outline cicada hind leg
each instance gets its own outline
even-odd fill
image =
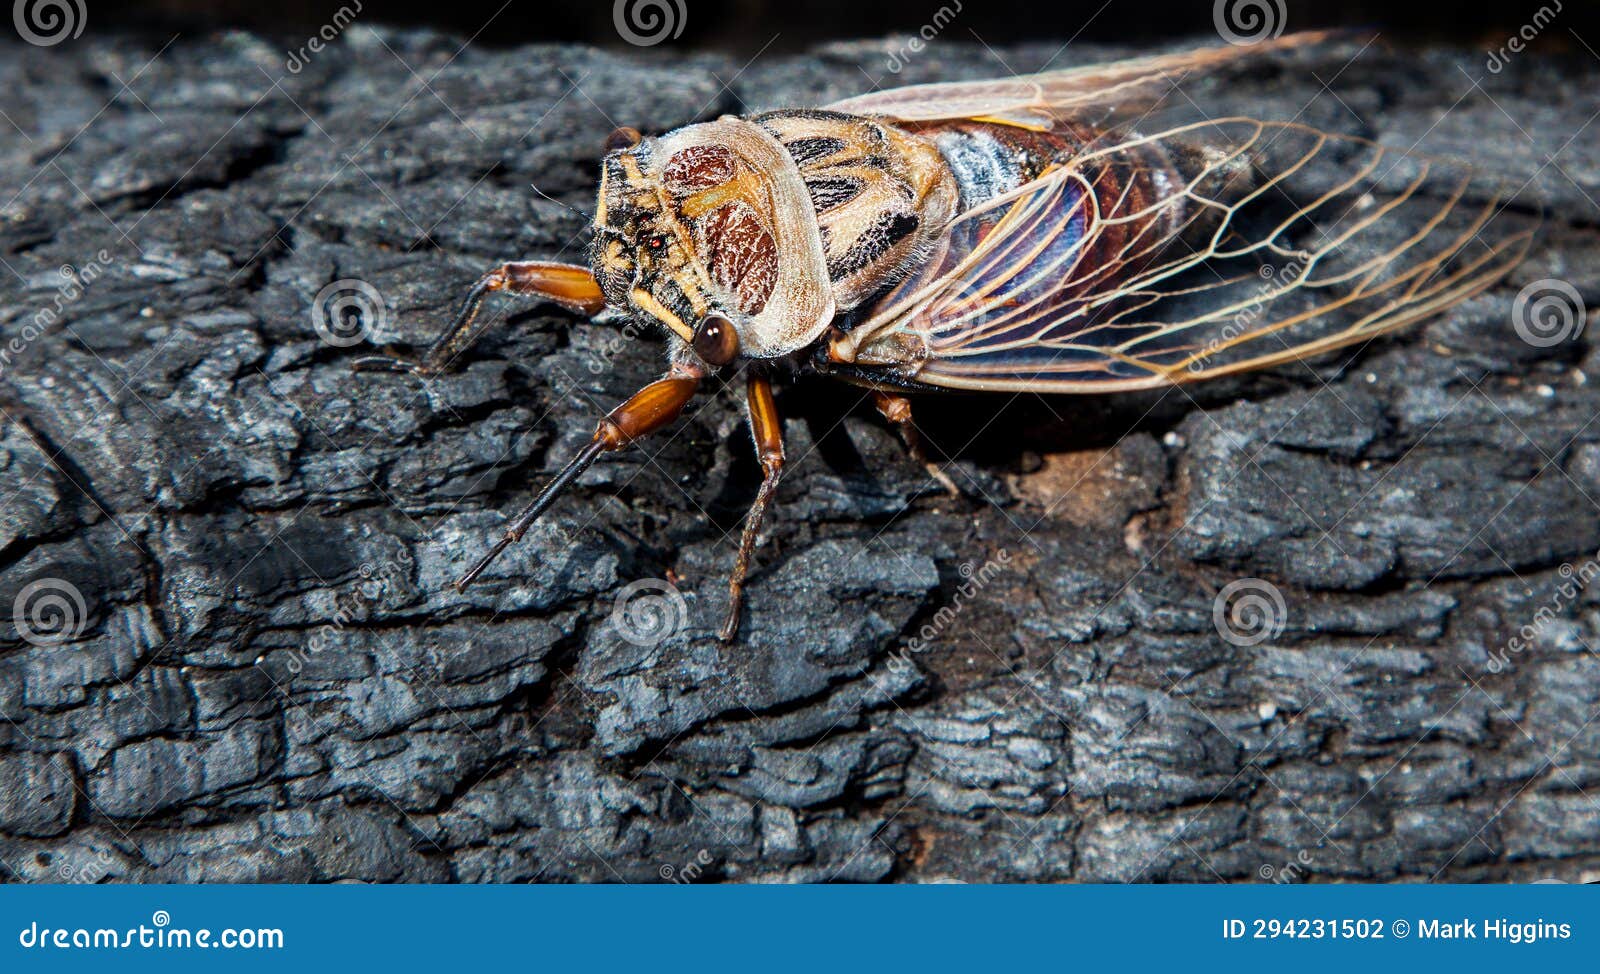
[[[425,376],[436,375],[448,370],[459,356],[481,337],[485,329],[476,324],[481,307],[488,294],[499,292],[521,296],[541,298],[576,313],[594,315],[605,307],[605,298],[589,269],[581,266],[546,262],[506,262],[489,271],[470,289],[460,310],[452,322],[419,359],[382,355],[365,356],[354,361],[351,367],[357,371],[396,371]]]
[[[921,464],[931,477],[944,488],[951,497],[960,499],[962,495],[960,489],[944,470],[928,456],[922,439],[913,421],[911,400],[907,397],[873,389],[874,403],[880,414],[897,429],[911,459]]]

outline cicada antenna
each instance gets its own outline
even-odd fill
[[[593,220],[593,214],[584,212],[547,194],[536,185],[530,183],[530,187],[539,197],[564,209],[585,221],[586,226],[592,226]]]

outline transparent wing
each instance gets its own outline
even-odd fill
[[[1068,118],[1104,124],[1141,114],[1168,95],[1175,84],[1264,54],[1312,46],[1336,35],[1330,32],[1303,32],[1249,45],[1216,47],[1002,79],[916,85],[875,92],[832,103],[826,108],[846,113],[889,116],[909,123],[959,119],[989,119],[1032,127],[1048,127],[1056,121]]]
[[[1145,134],[1108,135],[1027,185],[958,216],[920,269],[881,300],[830,350],[835,361],[885,370],[924,384],[955,388],[1082,392],[1155,387],[1260,368],[1358,343],[1442,310],[1489,286],[1522,259],[1536,222],[1504,210],[1504,196],[1466,168],[1303,126],[1235,117],[1200,121]]]

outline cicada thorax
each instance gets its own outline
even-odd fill
[[[903,277],[926,252],[957,210],[959,189],[947,163],[929,139],[868,117],[816,110],[770,112],[751,119],[777,139],[794,162],[805,186],[825,250],[828,275],[838,310],[849,311]]]
[[[839,312],[851,310],[915,269],[958,208],[959,189],[944,159],[928,139],[868,118],[818,111],[787,111],[686,127],[608,155],[603,172],[593,261],[595,274],[610,302],[660,320],[686,341],[695,323],[712,311],[730,316],[738,328],[742,355],[769,359],[801,350],[818,341]]]

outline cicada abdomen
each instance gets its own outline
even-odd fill
[[[834,339],[818,363],[869,384],[1071,392],[1152,387],[1268,366],[1358,342],[1444,309],[1492,284],[1522,257],[1532,230],[1500,215],[1502,196],[1462,167],[1410,155],[1371,142],[1290,124],[1229,117],[1171,124],[1163,114],[1151,114],[1140,125],[1102,130],[1063,119],[1036,126],[967,120],[917,123],[947,158],[962,195],[962,209],[918,268],[871,305],[846,333]]]
[[[962,218],[944,229],[911,274],[880,277],[879,299],[868,310],[868,320],[938,281],[947,284],[945,300],[917,304],[899,330],[855,329],[831,346],[836,359],[863,367],[886,366],[901,370],[971,340],[970,326],[988,311],[1060,303],[1073,293],[1082,296],[1109,289],[1176,243],[1196,242],[1218,222],[1218,213],[1175,196],[1174,187],[1203,184],[1210,198],[1238,197],[1250,183],[1249,167],[1241,163],[1209,166],[1203,153],[1154,144],[1080,165],[1107,136],[1086,125],[1059,122],[1048,128],[963,120],[917,126],[911,130],[936,148],[956,186]],[[987,338],[989,346],[1027,340],[1037,319],[1025,316]],[[1008,244],[983,260],[972,260],[983,240],[1000,229]],[[1050,192],[1025,200],[1023,191],[1055,172]],[[1023,283],[997,298],[1008,276],[1022,276]],[[1001,205],[1015,196],[1020,204]]]

